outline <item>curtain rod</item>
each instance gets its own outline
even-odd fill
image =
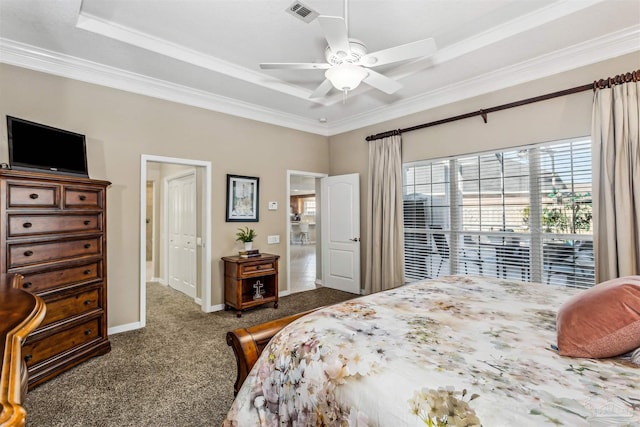
[[[640,81],[640,70],[636,70],[605,79],[601,79],[588,84],[547,94],[489,108],[463,114],[443,119],[406,128],[393,130],[380,133],[366,137],[366,141],[372,141],[408,132],[472,117],[480,115],[487,124],[487,115],[494,112],[512,108],[554,98],[558,97],[590,90],[594,91],[598,89],[609,88],[615,85],[633,81]]]

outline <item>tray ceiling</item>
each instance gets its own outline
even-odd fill
[[[317,19],[307,23],[286,12],[293,1],[110,0],[1,0],[0,5],[0,62],[11,64],[319,134],[332,135],[551,75],[632,52],[640,52],[640,3],[636,0],[508,0],[421,0],[352,0],[347,7],[348,36],[362,41],[370,52],[433,37],[439,49],[432,56],[382,66],[374,69],[403,85],[396,93],[389,95],[362,84],[344,100],[343,94],[333,89],[326,97],[314,99],[308,97],[324,79],[324,70],[261,70],[260,62],[324,62],[326,41]],[[304,0],[303,4],[323,15],[344,16],[343,1]]]

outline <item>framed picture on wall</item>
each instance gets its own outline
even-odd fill
[[[226,222],[259,222],[259,178],[246,176],[233,175],[227,174],[227,189],[226,212]]]

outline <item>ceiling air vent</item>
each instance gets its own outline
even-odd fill
[[[296,1],[290,6],[286,10],[288,13],[305,22],[308,23],[314,20],[320,14],[308,6],[307,6],[300,2]]]

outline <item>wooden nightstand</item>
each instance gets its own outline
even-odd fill
[[[278,308],[278,263],[279,255],[262,254],[258,257],[244,258],[237,256],[223,257],[225,276],[225,311],[235,307],[237,317],[241,317],[243,309],[273,302],[274,308]],[[262,298],[254,298],[256,291],[255,284],[262,284],[261,291]]]

